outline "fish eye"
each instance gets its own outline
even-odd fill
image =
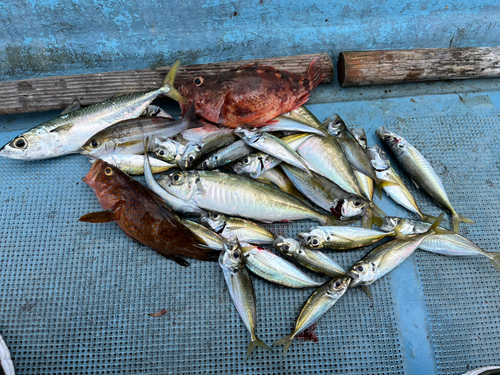
[[[176,182],[180,181],[181,177],[181,174],[179,173],[173,175],[173,180]]]
[[[313,244],[311,245],[317,246],[319,243],[318,239],[313,239],[311,243]]]
[[[337,288],[339,288],[341,286],[341,282],[338,280],[334,283],[334,287]]]
[[[359,205],[360,207],[361,203],[358,199],[357,201],[354,201],[354,206],[358,207]]]
[[[99,147],[99,142],[96,140],[92,140],[90,144],[90,145],[92,148],[96,148]]]
[[[358,138],[362,141],[366,141],[366,138],[362,136],[363,137]]]
[[[359,272],[363,272],[364,268],[364,267],[360,265],[361,266],[356,267],[356,268]]]
[[[400,148],[404,148],[404,145],[403,144],[399,144],[398,147]]]
[[[239,250],[238,252],[234,252],[234,255],[233,255],[235,259],[239,259],[240,257],[240,255]]]
[[[217,219],[221,216],[219,214],[213,214],[213,219]]]
[[[196,159],[195,158],[192,154],[189,158],[189,161],[192,162]]]
[[[203,169],[204,168],[207,168],[208,166],[207,160],[206,162],[205,160],[202,164]]]
[[[25,138],[21,136],[22,137],[18,137],[12,141],[10,145],[15,148],[21,149],[25,149],[27,146],[27,142]]]
[[[258,128],[251,126],[253,127],[249,127],[248,130],[252,131],[256,131],[257,129]]]
[[[251,160],[247,157],[246,157],[243,159],[243,163],[248,164],[250,161]]]
[[[159,153],[160,156],[164,156],[165,154],[164,150],[160,150]]]
[[[112,168],[110,167],[106,167],[104,171],[105,175],[108,176],[112,176],[113,174],[114,173]]]
[[[290,247],[291,246],[288,245],[284,246],[284,250],[287,251],[291,250],[290,249]]]
[[[194,84],[197,86],[201,86],[204,82],[205,80],[203,76],[196,76],[194,80]]]

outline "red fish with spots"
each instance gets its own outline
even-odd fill
[[[105,211],[87,214],[81,217],[80,221],[95,223],[102,223],[115,221],[122,230],[132,239],[152,248],[165,257],[173,260],[184,267],[190,265],[182,256],[208,261],[217,261],[219,252],[207,248],[202,240],[195,235],[177,219],[161,198],[149,189],[130,177],[120,170],[101,160],[97,160],[83,181],[93,189],[102,207]]]
[[[270,66],[252,64],[240,67],[217,75],[205,76],[197,76],[180,85],[179,90],[188,100],[189,104],[180,104],[184,115],[192,103],[195,103],[197,115],[213,123],[228,127],[235,128],[241,125],[261,126],[279,115],[290,111],[302,105],[307,101],[311,91],[320,83],[323,77],[319,58],[315,58],[310,65],[306,76],[278,70]]]

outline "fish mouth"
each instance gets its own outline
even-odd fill
[[[96,180],[100,172],[101,168],[101,164],[105,162],[100,159],[96,159],[93,163],[91,168],[87,175],[83,178],[82,179],[85,183],[91,187],[95,184],[95,180]]]
[[[347,271],[345,275],[350,278],[349,285],[350,287],[354,287],[358,285],[359,285],[360,282],[359,275],[351,271]]]
[[[343,215],[343,205],[344,201],[345,200],[341,199],[337,201],[334,201],[331,207],[330,206],[330,210],[334,216],[335,215],[337,218],[341,218]]]

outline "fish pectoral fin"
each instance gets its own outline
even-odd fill
[[[79,221],[85,222],[96,223],[104,223],[111,222],[116,220],[115,215],[113,212],[109,211],[102,211],[100,212],[96,212],[87,214],[80,217]]]
[[[74,124],[72,123],[64,125],[63,125],[54,129],[50,130],[50,133],[61,133],[67,131],[69,131],[72,127],[73,129]]]
[[[190,265],[190,263],[188,262],[180,256],[179,255],[167,254],[161,254],[166,258],[172,260],[181,266],[185,267],[189,267]]]
[[[367,285],[361,285],[361,287],[365,294],[371,299],[373,298],[371,291]]]
[[[60,113],[60,116],[70,113],[79,109],[81,109],[81,105],[78,99],[76,99],[67,107]]]
[[[412,180],[413,183],[417,189],[421,190],[421,187],[420,186],[416,181]]]

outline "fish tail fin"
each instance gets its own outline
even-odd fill
[[[285,357],[292,343],[294,336],[295,335],[291,334],[286,336],[272,344],[272,346],[275,346],[284,345],[283,354]]]
[[[487,253],[487,256],[490,261],[497,270],[499,273],[500,271],[500,253]]]
[[[180,64],[180,60],[177,60],[172,66],[170,70],[164,80],[163,80],[161,88],[164,94],[165,95],[183,104],[189,104],[188,100],[184,97],[182,95],[174,86],[174,81]]]
[[[474,224],[476,223],[472,220],[462,215],[458,215],[459,219],[459,222],[464,223],[470,224]]]
[[[434,223],[434,221],[439,217],[430,215],[422,214],[421,215],[421,219],[426,222],[430,223]],[[447,220],[445,219],[444,219],[445,221]]]
[[[205,126],[199,119],[196,114],[196,109],[194,101],[182,118],[183,122],[184,120],[187,126],[187,129],[197,128]]]
[[[309,80],[309,90],[311,91],[319,85],[323,78],[323,75],[321,67],[321,62],[319,57],[315,57],[311,62],[308,69],[307,76]]]
[[[373,219],[372,210],[370,209],[366,211],[366,212],[362,217],[362,227],[367,229],[371,229],[373,224]]]
[[[252,339],[251,339],[248,347],[247,352],[246,360],[248,360],[255,346],[258,346],[263,348],[267,350],[272,352],[273,351],[271,347],[270,347],[264,342],[259,338],[256,336]]]
[[[437,218],[431,226],[423,235],[436,234],[451,234],[454,233],[443,229],[438,228],[442,221],[445,213],[443,211]]]
[[[336,216],[332,215],[325,215],[325,217],[323,225],[326,226],[338,226],[343,224]]]

